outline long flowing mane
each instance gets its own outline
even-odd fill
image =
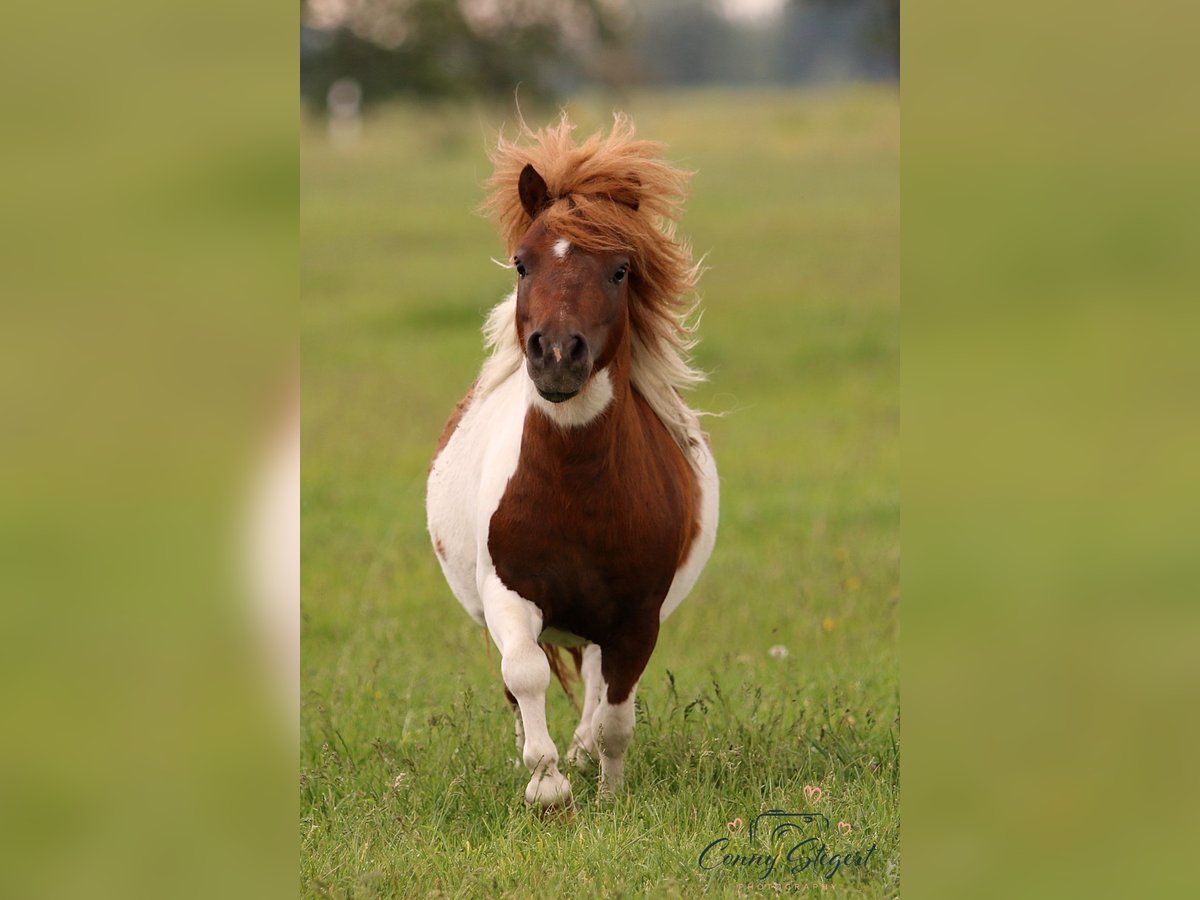
[[[697,413],[688,407],[679,393],[706,380],[690,363],[690,351],[694,344],[690,297],[700,275],[689,246],[675,237],[675,222],[681,211],[690,174],[662,160],[663,144],[636,138],[631,120],[617,113],[610,134],[596,133],[577,145],[572,139],[573,126],[564,112],[557,123],[535,132],[522,122],[517,143],[501,137],[491,157],[494,168],[487,185],[491,190],[482,208],[497,222],[510,257],[532,222],[519,200],[519,175],[526,164],[532,164],[546,183],[553,202],[542,214],[551,231],[588,251],[619,250],[630,254],[631,381],[691,460],[700,434]],[[515,330],[515,293],[493,309],[483,330],[491,353],[476,389],[488,393],[523,363]]]

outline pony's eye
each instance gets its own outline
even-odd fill
[[[613,284],[618,284],[623,280],[627,273],[628,269],[628,265],[621,265],[616,271],[612,277]]]
[[[524,265],[520,260],[515,258],[514,261],[515,267],[519,277],[524,278],[527,273],[526,269]]]

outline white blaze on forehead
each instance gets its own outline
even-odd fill
[[[564,258],[570,250],[571,246],[570,242],[564,238],[560,238],[555,243],[552,248],[556,257],[560,259]]]

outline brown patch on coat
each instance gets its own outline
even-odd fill
[[[434,546],[435,552],[439,558],[445,561],[445,555],[443,543],[440,538],[436,537],[434,539]]]
[[[463,416],[473,400],[478,384],[478,380],[471,385],[466,394],[456,405],[442,431],[429,466],[430,473],[434,464],[457,428]]]
[[[534,407],[527,411],[518,465],[491,520],[488,547],[499,578],[511,590],[540,607],[544,627],[570,632],[598,644],[610,704],[624,701],[643,672],[657,640],[660,610],[678,569],[686,560],[699,530],[699,488],[694,471],[664,425],[628,382],[629,342],[626,337],[611,366],[615,397],[607,410],[586,426],[564,429]]]

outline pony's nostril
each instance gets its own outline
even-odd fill
[[[569,361],[573,363],[578,363],[584,361],[587,355],[587,344],[584,338],[577,334],[572,336],[568,344],[567,353]]]
[[[529,336],[527,343],[527,351],[528,355],[531,360],[540,360],[544,354],[544,349],[542,345],[542,336],[541,332],[535,332]]]

